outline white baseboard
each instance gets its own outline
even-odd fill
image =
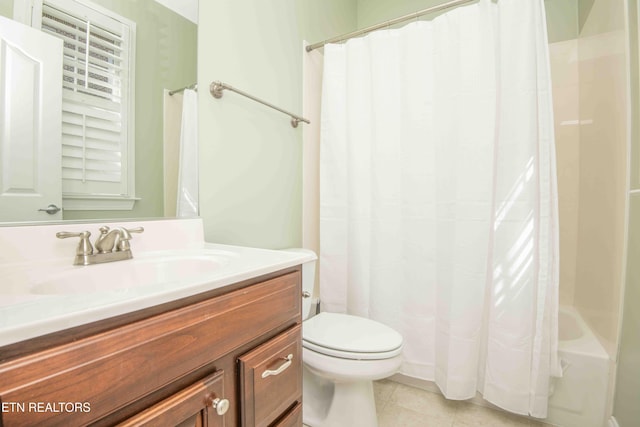
[[[617,421],[614,416],[611,416],[608,421],[607,423],[607,427],[620,427]]]

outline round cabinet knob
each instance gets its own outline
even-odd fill
[[[228,410],[230,406],[229,400],[228,399],[224,399],[216,398],[211,403],[213,407],[216,411],[218,415],[224,415]]]

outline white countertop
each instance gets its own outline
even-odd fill
[[[99,224],[51,225],[27,227],[18,230],[14,227],[0,227],[0,347],[39,336],[157,305],[197,294],[301,264],[316,258],[312,252],[299,253],[206,243],[203,239],[201,219],[188,220],[173,220],[127,223],[117,224],[129,227],[143,225],[146,231],[131,242],[134,259],[90,266],[72,266],[77,239],[57,240],[54,231],[74,231],[97,228]],[[215,259],[215,266],[210,269],[190,269],[183,274],[173,271],[163,283],[146,283],[130,287],[119,276],[121,271],[129,271],[130,267],[161,259],[170,259],[178,254],[183,258]],[[94,291],[91,287],[61,294],[48,294],[44,292],[34,292],[38,283],[58,276],[64,278],[73,277],[77,272],[90,278],[94,275],[102,280],[113,275],[114,289]],[[47,250],[37,251],[41,261],[30,260],[33,245],[43,238],[52,246]],[[172,241],[171,234],[177,234]]]

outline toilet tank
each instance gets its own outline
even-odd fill
[[[302,291],[303,295],[302,302],[302,316],[303,320],[315,314],[315,308],[317,300],[313,296],[315,277],[316,259],[302,264]],[[283,251],[310,254],[316,257],[316,253],[308,249],[298,248],[290,248]],[[308,298],[304,296],[308,294]]]

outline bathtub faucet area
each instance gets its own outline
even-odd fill
[[[91,231],[71,232],[64,231],[56,233],[56,237],[60,239],[64,239],[72,237],[79,237],[80,240],[76,249],[76,254],[73,265],[90,265],[129,259],[133,257],[130,247],[131,233],[143,233],[144,227],[129,228],[119,227],[112,229],[106,225],[99,228],[101,234],[95,239],[95,248],[98,253],[94,253],[94,248],[89,239],[91,235]]]

